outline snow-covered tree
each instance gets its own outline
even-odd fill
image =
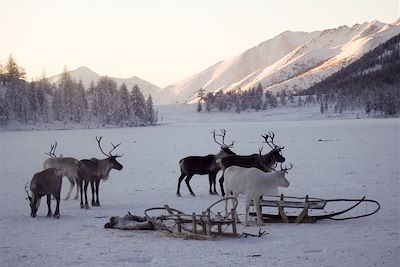
[[[0,94],[0,125],[7,125],[7,124],[9,120],[9,112],[7,108],[6,103],[3,97]]]
[[[154,125],[156,124],[158,119],[157,118],[157,114],[154,109],[153,104],[152,97],[150,94],[147,99],[145,104],[146,112],[146,121],[147,125]]]
[[[114,121],[122,125],[128,125],[130,124],[130,120],[131,114],[129,96],[129,92],[124,82],[120,87],[117,94],[117,99],[115,102],[114,113],[113,118],[114,116]]]
[[[134,126],[145,125],[146,115],[145,103],[145,99],[138,85],[136,84],[135,84],[130,93],[130,102],[132,115],[133,124]]]

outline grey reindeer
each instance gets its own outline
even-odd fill
[[[62,155],[56,156],[55,151],[57,147],[57,143],[56,140],[54,145],[50,144],[50,152],[45,154],[51,157],[46,159],[43,164],[43,169],[54,168],[60,169],[62,171],[62,175],[66,177],[70,183],[70,187],[68,192],[64,200],[68,200],[76,183],[76,192],[74,200],[78,199],[79,193],[79,188],[77,170],[77,166],[78,160],[74,158],[70,157],[62,157]]]

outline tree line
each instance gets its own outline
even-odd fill
[[[225,111],[230,110],[239,113],[243,111],[251,109],[258,110],[264,110],[277,108],[279,106],[284,106],[299,107],[316,103],[315,97],[311,95],[306,97],[296,96],[291,90],[284,90],[275,94],[270,91],[265,91],[265,89],[260,82],[256,87],[251,88],[247,91],[243,91],[240,89],[229,91],[225,93],[221,90],[220,90],[215,93],[210,92],[204,95],[204,89],[200,89],[198,92],[199,101],[197,107],[197,111],[200,112],[204,110],[208,112],[215,111]]]
[[[13,121],[32,124],[41,123],[50,123],[57,121],[65,124],[72,123],[84,124],[90,127],[102,127],[109,125],[129,127],[155,125],[158,120],[158,114],[154,109],[151,94],[146,99],[137,84],[130,91],[124,83],[119,88],[114,80],[104,75],[96,84],[92,82],[87,90],[82,82],[73,80],[65,67],[58,84],[50,83],[45,76],[36,81],[29,82],[25,81],[25,71],[15,61],[11,55],[6,65],[0,67],[0,125],[6,125]]]

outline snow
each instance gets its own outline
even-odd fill
[[[138,128],[0,132],[1,147],[0,184],[0,220],[1,226],[0,266],[62,266],[66,265],[85,266],[272,266],[277,264],[281,266],[399,266],[400,240],[399,236],[400,216],[399,206],[400,150],[400,119],[354,119],[354,114],[345,115],[345,119],[313,116],[313,111],[297,110],[296,114],[291,116],[282,109],[266,112],[245,112],[238,115],[231,113],[196,113],[194,106],[158,107],[164,123],[159,126]],[[165,205],[187,212],[200,212],[221,197],[208,195],[208,178],[204,176],[194,176],[190,183],[197,197],[191,197],[185,185],[181,187],[182,198],[175,195],[179,173],[178,162],[180,158],[190,155],[204,155],[217,152],[218,148],[212,139],[211,130],[222,128],[227,129],[227,141],[235,140],[234,151],[239,154],[256,153],[263,144],[260,135],[268,131],[275,131],[277,144],[285,146],[284,155],[294,166],[287,176],[290,186],[281,190],[283,194],[298,196],[307,195],[325,198],[359,198],[363,196],[379,201],[382,207],[376,215],[360,219],[343,221],[320,221],[315,224],[267,224],[261,228],[269,234],[261,238],[225,238],[215,241],[203,241],[176,239],[155,231],[125,231],[103,228],[110,216],[122,216],[129,212],[142,216],[146,208]],[[119,162],[125,166],[121,172],[111,170],[110,179],[100,184],[100,206],[83,211],[76,200],[60,201],[60,219],[46,218],[46,202],[42,201],[37,218],[32,218],[24,189],[25,183],[41,168],[50,144],[57,140],[58,144],[57,153],[78,158],[102,157],[95,140],[95,136],[103,136],[103,148],[112,143],[122,143],[117,152],[124,155]],[[239,232],[258,233],[259,228],[253,219],[250,227],[238,226]],[[243,221],[244,215],[244,197],[240,196],[238,211]],[[70,184],[64,179],[62,196],[66,195]],[[363,206],[356,212],[363,213],[369,207]],[[53,210],[56,204],[52,201]]]

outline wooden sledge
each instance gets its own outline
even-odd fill
[[[167,205],[160,207],[149,208],[144,212],[147,219],[155,225],[158,230],[164,231],[175,237],[190,239],[209,240],[213,240],[219,237],[239,237],[236,225],[236,210],[238,202],[234,197],[227,197],[219,200],[211,205],[204,211],[200,214],[186,214],[176,209],[171,208]],[[233,201],[233,206],[229,213],[225,216],[223,216],[222,204],[229,200]],[[229,227],[232,232],[225,232]]]
[[[279,198],[276,200],[264,200],[260,201],[260,206],[261,212],[263,207],[277,207],[277,214],[267,213],[263,213],[262,216],[264,222],[275,223],[314,223],[320,220],[326,219],[335,220],[345,220],[366,217],[375,214],[380,209],[380,205],[377,201],[364,198],[358,199],[328,199],[312,198],[307,195],[304,197],[296,197],[284,196],[283,194],[280,196],[271,196]],[[356,203],[348,208],[337,212],[318,214],[310,214],[309,210],[325,210],[327,203],[347,202]],[[357,216],[343,217],[336,217],[347,212],[348,212],[362,203],[372,203],[376,205],[376,209],[371,212]],[[287,215],[286,209],[291,209],[302,210],[296,215]],[[256,216],[256,212],[250,212],[249,216]]]

